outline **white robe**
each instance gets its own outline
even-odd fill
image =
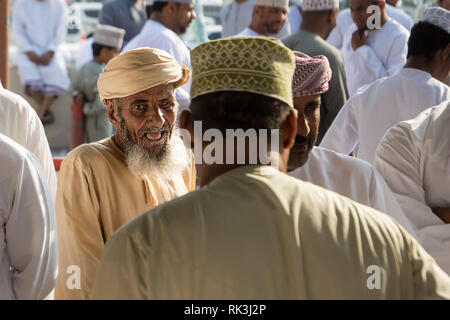
[[[126,45],[122,52],[126,52],[141,47],[148,47],[160,49],[165,51],[175,58],[178,63],[184,65],[192,71],[190,59],[190,52],[186,45],[183,41],[176,33],[157,21],[149,19],[145,24],[141,32]],[[179,104],[179,113],[183,110],[188,108],[190,104],[190,95],[191,79],[186,84],[176,89],[176,99]]]
[[[311,151],[308,160],[305,165],[289,173],[289,175],[304,181],[312,183],[345,196],[355,201],[386,213],[392,217],[408,231],[412,235],[416,237],[415,232],[386,183],[373,166],[364,161],[319,147],[314,147]]]
[[[51,293],[56,283],[58,273],[57,258],[56,218],[53,200],[38,162],[34,155],[9,138],[0,133],[0,240],[1,244],[0,251],[0,300],[29,299],[43,299]]]
[[[56,195],[57,179],[55,171],[51,151],[45,133],[43,126],[34,109],[29,105],[27,101],[18,95],[8,90],[4,89],[0,86],[0,133],[3,134],[16,142],[35,155],[38,159],[42,168],[53,197]]]
[[[300,30],[300,29],[302,18],[299,8],[301,9],[301,5],[302,4],[298,3],[296,4],[291,6],[288,15],[288,19],[290,26],[291,34],[294,34]]]
[[[343,43],[343,38],[347,28],[354,24],[351,15],[350,9],[346,8],[339,13],[336,26],[332,31],[327,39],[327,42],[339,49],[342,49]],[[389,17],[395,20],[399,23],[409,31],[410,31],[414,23],[414,21],[405,13],[400,9],[387,4],[386,5],[386,12]]]
[[[228,37],[237,35],[251,24],[253,14],[254,0],[247,0],[247,1],[240,3],[233,1],[223,6],[221,12],[221,19],[223,28],[222,33],[222,37]],[[291,29],[288,17],[283,27],[278,34],[273,36],[279,39],[283,39],[291,34]]]
[[[450,224],[446,224],[432,212],[431,208],[437,207],[444,208],[450,208],[450,106],[448,101],[436,107],[428,109],[414,119],[400,123],[390,130],[382,140],[377,150],[375,165],[390,187],[411,223],[418,229],[418,236],[422,245],[436,260],[442,269],[450,275]]]
[[[257,33],[257,32],[250,28],[246,28],[238,34],[235,36],[251,36],[260,37],[264,37],[264,35]]]
[[[80,44],[78,50],[78,57],[76,63],[76,67],[77,71],[79,71],[83,65],[84,65],[90,61],[93,60],[93,51],[92,47],[93,43],[93,37],[90,37]]]
[[[341,153],[348,154],[356,148],[356,156],[372,164],[376,148],[379,142],[388,129],[401,121],[411,119],[427,108],[438,104],[450,98],[449,87],[432,77],[429,73],[414,68],[403,68],[399,73],[393,76],[381,79],[357,92],[342,108],[321,142],[320,146]]]
[[[63,55],[59,49],[60,44],[64,41],[67,30],[67,6],[63,0],[47,0],[43,1],[31,0],[16,0],[12,10],[12,28],[14,39],[19,48],[20,52],[18,59],[18,70],[21,81],[23,85],[27,84],[48,87],[57,93],[61,93],[68,90],[70,83]],[[25,52],[31,51],[40,56],[49,51],[54,51],[55,54],[48,66],[39,66],[30,61]]]
[[[407,41],[409,37],[409,32],[403,27],[392,19],[388,19],[386,23],[378,30],[365,31],[368,44],[353,50],[351,43],[353,33],[357,30],[357,26],[354,24],[347,29],[343,39],[343,46],[341,50],[344,62],[347,79],[347,86],[350,97],[361,87],[383,77],[393,75],[399,71],[404,65],[406,61],[407,51]]]

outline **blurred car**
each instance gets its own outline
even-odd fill
[[[423,6],[435,0],[402,0],[402,4],[401,8],[416,21],[417,15],[419,11],[420,10],[424,10]]]
[[[68,7],[68,30],[66,40],[68,42],[77,42],[83,39],[95,30],[96,26],[98,23],[99,15],[103,4],[100,2],[78,2],[73,4]]]

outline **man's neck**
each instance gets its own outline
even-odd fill
[[[175,29],[160,12],[153,12],[150,19],[155,21],[158,22],[174,32],[179,35],[178,33]]]
[[[112,140],[115,145],[124,153],[125,153],[125,146],[123,142],[121,140],[117,133],[117,132],[112,136]]]
[[[258,162],[258,163],[235,164],[231,165],[225,165],[227,164],[219,165],[209,165],[205,164],[197,165],[198,179],[198,183],[200,187],[206,186],[208,184],[212,181],[219,176],[224,174],[232,170],[243,167],[248,166],[262,166],[266,165],[270,166],[270,164],[263,164]],[[280,172],[287,173],[287,159],[284,157],[280,157],[279,165],[278,169]]]
[[[306,31],[317,34],[318,35],[324,40],[328,37],[329,33],[326,29],[326,25],[324,21],[323,23],[318,22],[314,22],[314,23],[307,21],[303,20],[301,24],[300,30]]]
[[[104,63],[100,58],[101,57],[96,56],[98,57],[94,57],[93,60],[95,62],[101,65],[105,64]]]
[[[432,65],[423,57],[414,56],[409,58],[408,58],[406,63],[403,68],[410,68],[420,70],[428,73],[434,77],[437,78],[434,74]]]
[[[252,21],[249,27],[250,29],[259,34],[265,36],[270,36],[270,34],[266,33],[262,25],[259,24],[254,21]]]

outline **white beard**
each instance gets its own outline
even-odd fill
[[[180,178],[190,161],[188,152],[184,144],[177,131],[178,130],[174,130],[161,156],[157,157],[149,153],[145,148],[138,144],[134,144],[128,148],[126,155],[127,155],[126,159],[129,170],[137,177],[143,180],[147,177],[161,182]]]

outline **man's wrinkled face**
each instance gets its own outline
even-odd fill
[[[178,34],[180,35],[185,33],[187,29],[190,25],[193,20],[196,19],[195,8],[195,4],[191,3],[190,4],[184,3],[180,3],[177,7],[176,15],[177,27]]]
[[[291,149],[288,164],[288,170],[292,171],[302,166],[307,162],[309,154],[316,142],[320,120],[320,107],[321,99],[320,94],[294,98],[294,106],[298,113],[298,118],[297,133],[294,146]]]
[[[357,26],[358,30],[366,30],[367,28],[367,21],[369,18],[373,13],[367,13],[367,9],[369,6],[374,4],[372,1],[368,0],[349,0],[348,4],[351,12],[352,19]]]
[[[266,33],[272,34],[274,35],[279,33],[283,27],[287,19],[287,11],[283,8],[263,6],[262,9],[262,16],[261,16],[263,27]]]
[[[157,158],[162,157],[167,147],[167,145],[173,131],[177,113],[177,109],[175,99],[175,92],[174,85],[160,85],[132,95],[124,98],[119,98],[117,103],[120,107],[119,124],[115,126],[120,139],[124,142],[127,149],[136,144],[144,148],[150,154]]]

